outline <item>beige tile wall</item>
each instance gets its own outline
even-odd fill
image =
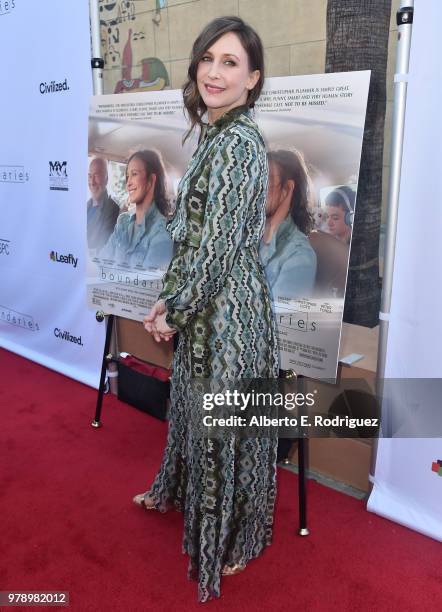
[[[264,43],[268,76],[317,73],[324,72],[327,0],[229,0],[167,0],[167,6],[159,11],[155,10],[155,0],[147,0],[142,2],[135,2],[136,19],[119,23],[119,43],[112,45],[121,54],[116,62],[110,61],[110,53],[105,67],[104,84],[106,93],[112,93],[121,77],[121,66],[124,46],[130,29],[134,32],[143,32],[144,40],[132,40],[133,66],[132,77],[138,76],[142,59],[146,57],[156,57],[162,60],[168,69],[172,88],[180,88],[185,77],[192,42],[204,25],[214,17],[228,14],[239,15],[259,31]],[[107,21],[118,16],[118,1],[113,11],[103,10],[106,3],[102,0],[103,9],[101,14]],[[109,51],[107,26],[102,26],[103,51]]]

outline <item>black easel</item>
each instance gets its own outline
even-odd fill
[[[307,536],[310,532],[307,526],[307,502],[306,479],[306,467],[308,464],[308,437],[303,435],[302,428],[299,432],[298,445],[298,487],[299,509],[299,527],[298,534],[302,536]],[[297,378],[297,391],[304,394],[305,388],[305,382],[310,379],[300,374]],[[339,361],[338,364],[336,379],[334,383],[327,383],[335,386],[340,385],[341,381],[342,367],[343,363]],[[302,408],[298,413],[299,419],[302,415]]]
[[[301,536],[306,536],[310,534],[307,524],[307,502],[306,479],[306,468],[308,452],[308,438],[303,436],[303,431],[300,429],[300,436],[298,440],[298,492],[299,514],[299,525],[298,534]],[[299,393],[303,393],[305,386],[305,377],[300,374],[297,378],[297,389]],[[301,416],[300,411],[297,417]]]
[[[305,437],[302,429],[298,427],[297,445],[298,455],[298,494],[299,516],[299,525],[298,534],[302,536],[310,535],[307,526],[307,515],[306,468],[308,461],[308,438]],[[301,375],[297,375],[294,370],[280,370],[280,379],[288,379],[294,381],[296,378],[296,393],[303,393],[305,386],[305,377]],[[294,440],[290,438],[281,438],[279,441],[279,448],[282,448],[282,453],[286,453],[293,445]],[[299,424],[301,422],[302,408],[299,406],[297,415]],[[281,460],[287,456],[282,454],[278,460]]]
[[[103,396],[105,391],[106,373],[108,364],[111,360],[112,356],[109,352],[112,334],[114,319],[114,315],[108,315],[107,320],[105,341],[102,362],[101,372],[97,398],[95,417],[91,424],[93,427],[98,428],[102,426],[101,419],[100,421],[102,408]],[[102,321],[105,316],[103,312],[97,312],[96,317],[97,321]]]

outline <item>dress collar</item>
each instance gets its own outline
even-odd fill
[[[204,136],[206,135],[211,136],[217,133],[231,123],[241,115],[244,114],[249,117],[249,107],[246,105],[240,105],[242,106],[235,107],[226,112],[222,115],[212,124],[203,124],[203,132]]]

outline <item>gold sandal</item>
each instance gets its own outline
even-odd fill
[[[133,503],[138,506],[146,510],[152,510],[156,509],[156,503],[152,497],[151,500],[151,504],[147,504],[146,502],[146,498],[147,496],[148,498],[149,494],[148,492],[142,494],[138,494],[133,497]]]
[[[225,564],[221,572],[222,576],[230,576],[235,575],[241,572],[245,569],[246,565],[237,564],[229,565]]]

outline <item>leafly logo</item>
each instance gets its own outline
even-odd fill
[[[64,191],[68,191],[69,188],[68,181],[67,162],[65,161],[61,162],[59,161],[49,161],[49,184],[50,190]]]
[[[64,255],[59,253],[55,251],[51,251],[49,255],[51,260],[55,262],[67,264],[71,264],[75,268],[77,267],[78,259],[72,254]]]
[[[39,90],[41,94],[46,94],[58,92],[66,91],[70,89],[66,78],[63,82],[57,82],[53,80],[49,82],[41,82],[39,86]]]
[[[0,0],[0,16],[10,13],[15,7],[15,0]]]
[[[10,248],[11,242],[8,240],[0,238],[0,256],[4,255],[9,257],[10,253]]]
[[[82,340],[81,336],[75,336],[71,334],[68,330],[63,330],[63,332],[60,328],[56,327],[54,330],[54,334],[56,338],[69,342],[83,346]]]
[[[9,183],[26,183],[29,179],[29,173],[26,171],[24,166],[18,165],[4,165],[0,164],[0,182]]]
[[[4,322],[14,326],[18,327],[32,331],[39,331],[39,325],[35,321],[31,315],[27,315],[13,310],[7,307],[0,305],[0,322]]]
[[[432,471],[439,475],[440,476],[442,476],[442,460],[437,460],[433,462],[432,463]]]

